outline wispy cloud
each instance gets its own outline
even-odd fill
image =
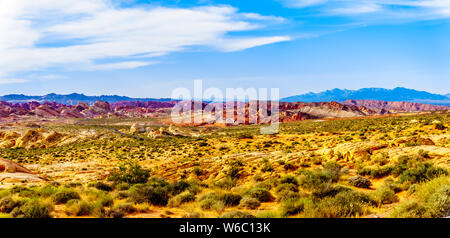
[[[382,16],[386,19],[395,19],[424,20],[440,18],[446,18],[450,17],[450,0],[279,0],[288,7],[299,8],[315,8],[318,14],[349,16],[353,17],[356,15],[366,16],[367,14],[371,14],[375,16]]]
[[[153,58],[198,46],[208,46],[223,51],[236,51],[263,45],[289,40],[288,36],[246,37],[229,36],[234,32],[248,32],[282,22],[284,18],[253,13],[242,13],[230,6],[216,6],[184,8],[151,7],[147,6],[120,8],[111,0],[42,0],[38,1],[20,0],[0,0],[0,70],[3,75],[11,77],[16,73],[36,71],[54,67],[73,69],[96,70],[130,69],[150,65],[156,61],[142,58]],[[99,64],[95,62],[114,60],[115,63]],[[17,80],[3,80],[2,82],[20,82]],[[132,60],[139,57],[140,61]]]
[[[25,83],[29,81],[25,79],[11,78],[0,78],[0,85],[9,84]]]

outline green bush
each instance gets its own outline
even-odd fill
[[[249,197],[243,197],[240,202],[240,206],[244,208],[248,208],[253,210],[254,209],[258,208],[261,204],[259,200],[255,198]]]
[[[19,207],[22,205],[20,201],[17,201],[10,197],[5,197],[1,199],[0,200],[0,213],[10,213],[14,208]]]
[[[440,218],[450,215],[450,185],[446,185],[441,188],[428,199],[427,204],[428,212],[431,217]]]
[[[249,213],[241,211],[231,211],[229,212],[228,212],[219,217],[220,218],[257,218]]]
[[[399,201],[399,200],[393,189],[388,186],[380,186],[373,194],[372,192],[372,197],[375,202],[380,205],[383,204],[389,204],[394,203]]]
[[[404,203],[395,208],[393,212],[390,215],[391,217],[396,218],[420,218],[425,217],[426,209],[424,206],[415,201],[411,201]]]
[[[368,176],[372,178],[381,178],[385,177],[389,175],[394,171],[394,167],[390,165],[386,165],[384,166],[379,166],[367,167],[359,168],[357,171],[358,175],[364,176]]]
[[[341,175],[341,170],[342,166],[336,162],[334,161],[328,161],[324,166],[324,172],[329,175],[330,179],[331,177],[332,182],[337,182],[339,179]]]
[[[305,217],[328,218],[353,217],[360,215],[364,215],[366,212],[366,206],[371,205],[372,201],[367,195],[350,190],[339,192],[335,197],[327,197],[323,199],[319,200],[313,204],[305,207]]]
[[[292,176],[286,176],[284,177],[279,180],[279,184],[291,184],[297,187],[298,187],[298,182],[296,178]]]
[[[442,124],[444,123],[436,123],[435,125],[435,129],[439,130],[443,130],[447,128]]]
[[[271,163],[267,162],[265,163],[264,163],[261,169],[262,172],[270,172],[274,171],[273,165]]]
[[[350,191],[351,189],[347,187],[339,185],[333,186],[335,185],[326,184],[324,185],[322,185],[313,190],[312,195],[313,200],[322,199],[328,197],[333,197],[339,193],[346,191]]]
[[[424,163],[417,165],[415,168],[409,169],[405,171],[400,175],[398,183],[407,183],[411,184],[424,182],[443,175],[447,175],[448,173],[445,169],[441,168],[437,168],[432,165],[433,164],[428,163]]]
[[[282,216],[286,217],[298,214],[302,212],[304,212],[303,211],[305,207],[305,203],[309,201],[310,200],[302,199],[287,199],[289,200],[285,200],[282,204],[281,210]]]
[[[368,179],[364,177],[360,176],[354,176],[349,179],[349,184],[356,187],[363,188],[370,188],[372,185],[371,181]]]
[[[295,184],[287,183],[283,183],[278,186],[277,186],[275,190],[277,199],[277,201],[284,201],[292,199],[299,199],[300,197],[297,186],[293,185]]]
[[[132,186],[129,191],[130,192],[129,197],[130,200],[137,203],[149,202],[150,203],[157,206],[163,206],[167,205],[169,198],[169,190],[168,186],[155,186],[147,184],[137,184],[133,186]]]
[[[22,218],[51,218],[51,217],[50,213],[52,209],[50,205],[42,203],[37,200],[30,200],[20,207],[16,207],[11,213],[13,217]]]
[[[246,196],[258,199],[261,202],[270,202],[273,198],[272,194],[267,190],[262,188],[252,188],[245,192],[243,196]]]
[[[47,185],[43,187],[39,189],[38,188],[38,192],[39,196],[44,197],[49,197],[51,196],[58,191],[58,188],[50,185]]]
[[[230,193],[223,193],[225,194],[221,194],[218,196],[218,200],[223,202],[225,205],[226,206],[235,206],[239,205],[240,201],[242,198],[242,196],[238,194]]]
[[[134,206],[133,204],[129,203],[121,203],[123,204],[119,204],[112,209],[120,211],[121,213],[128,214],[136,212],[137,210]]]
[[[302,171],[299,177],[299,185],[303,188],[309,189],[313,189],[323,185],[331,182],[332,180],[329,174],[324,173],[320,171],[309,171],[305,170],[307,171]]]
[[[76,199],[80,199],[80,195],[75,190],[67,188],[62,188],[51,196],[52,200],[55,204],[66,204],[69,200]]]
[[[97,183],[90,184],[90,186],[95,188],[99,190],[109,192],[113,190],[113,187],[112,186],[102,182],[95,182]]]
[[[131,162],[128,162],[121,165],[120,165],[118,169],[114,170],[108,178],[110,181],[119,182],[124,182],[132,184],[144,183],[147,182],[147,181],[150,176],[150,171],[142,168],[139,164]]]
[[[85,201],[81,201],[77,199],[75,199],[67,202],[65,212],[67,215],[80,216],[86,216],[91,214],[93,210],[93,205]]]
[[[195,195],[188,191],[186,191],[173,197],[168,201],[168,205],[172,207],[177,207],[184,203],[195,201]]]

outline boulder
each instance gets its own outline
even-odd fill
[[[23,173],[27,173],[32,174],[32,171],[26,168],[15,162],[5,159],[0,158],[0,172],[12,173],[16,173],[18,172]]]
[[[132,125],[130,129],[130,133],[133,134],[142,133],[146,132],[146,130],[144,126],[140,124],[135,123],[135,124]]]

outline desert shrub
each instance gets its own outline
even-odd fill
[[[337,182],[339,179],[341,175],[341,171],[340,173],[342,167],[341,165],[334,161],[328,161],[324,166],[324,173],[328,174],[332,181],[333,182]]]
[[[52,200],[55,204],[66,204],[69,200],[76,199],[80,199],[80,195],[75,190],[68,188],[63,188],[59,190],[51,196]]]
[[[115,185],[115,189],[119,191],[123,191],[127,190],[131,187],[130,184],[129,184],[125,182],[121,182],[123,183],[119,183]]]
[[[154,205],[160,206],[164,206],[168,204],[169,196],[170,192],[169,191],[168,186],[155,186],[147,184],[137,184],[133,186],[132,186],[129,191],[130,191],[129,198],[131,201],[139,203],[148,202]]]
[[[408,190],[408,194],[412,195],[412,194],[416,193],[417,190],[419,186],[418,184],[411,184],[413,185],[409,186]]]
[[[30,188],[23,186],[14,186],[8,191],[12,194],[17,194],[21,196],[22,197],[33,197],[39,194],[38,193],[38,192]]]
[[[300,186],[307,189],[313,189],[320,186],[331,182],[331,178],[329,174],[324,173],[320,171],[302,171],[302,172],[299,177],[298,181]]]
[[[408,170],[408,169],[411,165],[412,159],[411,159],[407,156],[400,156],[397,160],[394,167],[392,171],[392,175],[393,175],[396,177],[400,176],[404,171]]]
[[[88,185],[91,187],[93,187],[99,190],[106,191],[108,192],[113,190],[113,187],[112,186],[102,182],[96,182]]]
[[[106,209],[104,212],[103,217],[112,218],[122,218],[127,214],[121,210],[116,208],[112,208],[110,209]]]
[[[300,198],[300,194],[299,194],[297,186],[293,185],[295,184],[287,183],[283,183],[276,187],[275,191],[276,193],[277,201],[284,201],[292,199],[296,199]]]
[[[221,179],[221,180],[214,183],[214,185],[220,188],[228,190],[232,189],[236,184],[237,183],[237,179],[235,178],[228,177]]]
[[[383,181],[383,185],[381,186],[386,186],[392,190],[396,193],[398,193],[404,190],[407,190],[408,188],[407,186],[394,182],[394,180],[390,178],[388,178]]]
[[[116,182],[124,182],[132,184],[144,183],[147,182],[147,181],[150,176],[150,171],[142,168],[138,163],[130,162],[128,162],[121,165],[120,165],[118,169],[114,170],[108,178],[108,180]]]
[[[183,192],[191,187],[191,184],[183,180],[179,181],[178,181],[170,185],[169,188],[172,195],[177,195]]]
[[[326,184],[324,185],[322,185],[314,189],[311,195],[312,195],[313,200],[323,199],[324,198],[329,197],[333,197],[339,193],[346,191],[350,191],[351,189],[347,187],[339,185],[333,186],[335,185]]]
[[[171,184],[164,179],[159,177],[153,177],[149,179],[146,184],[151,186],[158,187],[169,187],[170,185]]]
[[[304,199],[287,199],[289,200],[285,200],[282,204],[281,211],[282,216],[285,217],[286,217],[298,214],[302,212],[304,212],[303,211],[305,207],[305,203],[310,202],[310,200]]]
[[[275,218],[279,217],[277,213],[272,211],[263,211],[258,213],[257,214],[257,218]]]
[[[246,196],[258,199],[261,202],[268,202],[272,200],[273,198],[272,194],[267,190],[262,188],[251,188],[245,192],[243,196]]]
[[[290,191],[297,192],[299,191],[297,186],[291,183],[282,183],[276,187],[275,190],[277,193],[284,190],[288,190]]]
[[[202,218],[204,215],[202,213],[194,211],[195,212],[190,212],[186,214],[183,215],[182,218],[191,218],[195,219]]]
[[[435,125],[435,129],[439,130],[443,130],[447,128],[442,124],[444,123],[436,123]]]
[[[296,167],[295,165],[291,163],[287,163],[283,166],[284,168],[284,169],[288,171],[292,171],[297,169],[297,165]]]
[[[412,184],[417,183],[424,182],[443,175],[447,175],[448,173],[445,169],[441,168],[437,168],[432,165],[433,164],[427,163],[418,164],[415,168],[409,169],[403,172],[400,176],[398,182],[401,183],[408,183]]]
[[[418,155],[424,158],[430,158],[429,153],[429,152],[422,149],[421,148],[418,152]]]
[[[414,195],[417,199],[423,202],[425,202],[429,200],[432,195],[445,186],[450,186],[450,177],[448,176],[440,176],[442,177],[435,178],[431,180],[424,183],[418,184],[415,192]]]
[[[223,202],[225,205],[226,206],[235,206],[239,205],[240,201],[242,198],[242,196],[238,194],[230,193],[226,193],[218,195],[218,200]]]
[[[441,218],[450,215],[450,185],[446,185],[446,186],[441,187],[437,192],[430,196],[430,197],[427,202],[427,207],[428,213],[430,217]]]
[[[389,165],[384,165],[386,166],[379,166],[367,167],[359,168],[357,171],[358,175],[364,176],[368,176],[372,178],[382,178],[387,176],[391,174],[394,169],[394,167]]]
[[[259,207],[261,203],[260,202],[258,199],[251,197],[243,197],[240,201],[240,206],[244,208],[255,209]]]
[[[17,201],[10,197],[5,197],[1,199],[0,200],[0,213],[10,213],[14,208],[19,207],[22,205],[20,201]]]
[[[230,211],[220,216],[219,218],[257,218],[254,216],[249,213],[241,211]]]
[[[224,171],[225,175],[229,176],[228,177],[236,179],[240,177],[240,175],[241,167],[236,165],[231,165],[229,168]]]
[[[402,204],[391,213],[391,217],[432,217],[437,218],[444,217],[450,215],[450,177],[446,176],[442,176],[420,184],[415,184],[414,187],[413,200]]]
[[[201,176],[203,174],[203,170],[199,167],[198,166],[194,167],[194,168],[192,172],[197,176]]]
[[[201,209],[206,210],[214,210],[218,212],[221,212],[225,210],[225,204],[221,201],[214,199],[212,199],[208,198],[210,199],[205,199],[200,201],[199,205]]]
[[[117,205],[112,209],[118,210],[125,214],[128,214],[136,212],[137,210],[132,203],[123,203],[118,205]]]
[[[118,191],[114,194],[114,198],[120,199],[124,199],[128,198],[130,194],[129,191]]]
[[[393,189],[388,186],[380,186],[376,191],[372,193],[372,198],[376,203],[380,205],[383,204],[389,204],[394,203],[399,201],[399,200]]]
[[[319,200],[313,204],[305,207],[305,216],[308,217],[329,218],[350,217],[354,217],[360,215],[366,214],[366,206],[371,205],[371,199],[367,195],[353,191],[347,190],[339,193],[333,197],[327,197],[323,199]]]
[[[389,162],[389,158],[387,154],[388,153],[380,153],[376,155],[373,159],[374,162],[381,166],[385,165]]]
[[[93,209],[93,205],[85,201],[81,201],[77,199],[74,199],[67,202],[65,212],[68,215],[79,216],[83,216],[90,215]]]
[[[262,189],[270,190],[272,187],[271,183],[266,181],[267,182],[258,182],[253,185],[253,187],[264,188]]]
[[[184,203],[195,201],[195,195],[188,191],[185,191],[173,197],[168,201],[168,205],[172,207],[177,207]]]
[[[370,180],[364,177],[360,176],[356,176],[352,177],[348,180],[350,185],[361,188],[370,188],[372,184]]]
[[[391,217],[396,218],[420,218],[424,217],[426,212],[426,208],[422,205],[415,201],[410,201],[405,203],[401,204],[397,207],[394,210],[390,215]]]
[[[210,199],[206,199],[200,200],[199,204],[200,208],[202,208],[204,210],[208,210],[212,209],[212,208],[218,201],[219,200],[208,198]]]
[[[298,182],[296,178],[292,176],[286,176],[284,177],[279,180],[279,184],[291,184],[296,186],[296,187],[298,186]]]
[[[44,197],[49,197],[58,191],[58,188],[51,185],[47,185],[43,187],[38,189],[38,192],[39,196]]]
[[[274,171],[273,165],[271,163],[267,162],[265,162],[262,167],[261,170],[263,172],[270,172]]]
[[[27,202],[22,206],[20,207],[16,207],[11,213],[13,217],[22,218],[51,218],[50,211],[51,213],[52,208],[49,204],[45,204],[34,199]]]
[[[198,200],[199,201],[201,202],[205,200],[214,200],[214,201],[223,203],[226,206],[235,206],[239,205],[241,199],[242,199],[241,195],[232,193],[219,193],[209,192],[211,193],[204,194],[199,197]]]

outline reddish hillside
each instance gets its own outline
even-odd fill
[[[436,105],[416,103],[410,102],[395,102],[387,101],[365,100],[348,100],[342,103],[348,105],[365,107],[379,112],[383,110],[390,112],[410,112],[431,111],[448,110],[450,107]]]

